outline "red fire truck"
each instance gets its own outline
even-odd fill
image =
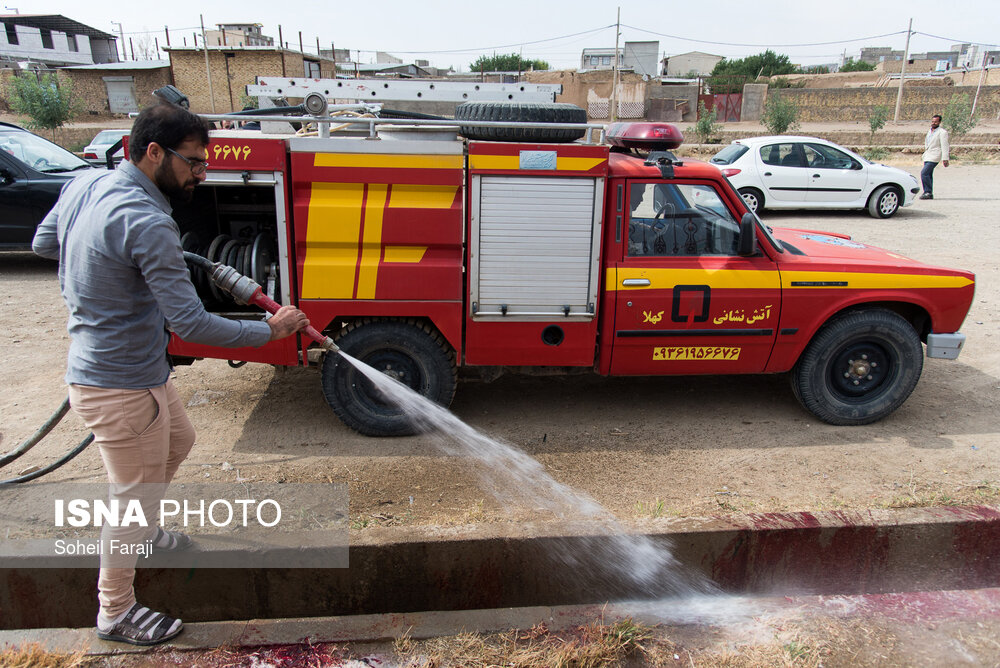
[[[174,209],[183,248],[234,267],[257,280],[278,303],[297,305],[348,353],[446,406],[456,392],[457,367],[587,369],[603,376],[790,373],[792,389],[804,407],[829,424],[855,425],[877,421],[899,407],[915,387],[922,369],[923,343],[928,357],[956,358],[966,337],[958,332],[973,299],[974,277],[970,272],[929,266],[837,234],[767,227],[752,215],[717,167],[663,153],[680,141],[674,126],[652,123],[614,124],[605,143],[569,142],[532,124],[507,123],[509,130],[409,127],[399,120],[360,136],[288,136],[256,131],[214,131],[208,149],[209,175],[192,202]],[[220,349],[173,340],[169,351],[177,358],[216,358],[291,366],[320,365],[325,398],[344,423],[366,435],[412,434],[413,425],[338,354],[310,355],[307,341],[293,337],[253,349]],[[261,318],[260,312],[239,309],[217,292],[198,269],[192,277],[209,309],[236,318]],[[484,103],[475,118],[504,118],[499,103]]]

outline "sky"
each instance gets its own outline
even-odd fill
[[[378,0],[372,3],[256,0],[218,2],[205,0],[131,1],[114,0],[52,1],[4,0],[4,13],[59,14],[116,35],[120,24],[126,40],[165,43],[164,26],[169,27],[172,45],[180,45],[184,37],[190,46],[203,18],[207,30],[219,23],[261,23],[265,34],[277,38],[279,24],[288,46],[297,50],[300,30],[305,51],[315,53],[317,37],[323,49],[348,47],[361,62],[374,62],[376,51],[386,51],[408,62],[424,58],[433,66],[466,70],[481,54],[514,53],[548,62],[555,69],[578,68],[582,49],[593,47],[614,48],[616,15],[620,8],[621,41],[658,41],[661,57],[697,50],[736,59],[770,49],[788,55],[793,64],[814,65],[839,62],[843,55],[856,57],[863,46],[888,46],[902,51],[910,18],[913,22],[910,52],[946,51],[955,43],[972,42],[1000,49],[1000,14],[995,0],[963,0],[960,4],[924,0],[826,0],[715,0],[711,3],[669,0],[622,0],[618,3],[593,0],[465,0],[459,3],[442,0]]]

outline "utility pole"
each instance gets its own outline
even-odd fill
[[[901,66],[901,71],[894,116],[894,124],[898,124],[899,120],[907,62],[908,58],[910,38],[912,33],[912,17],[909,22],[904,52],[904,57]]]
[[[619,49],[620,27],[620,5],[617,10],[616,29],[616,35],[615,50],[613,64],[613,74],[612,89],[610,101],[610,122],[614,123],[617,119],[617,97],[618,79],[619,61],[618,57]]]
[[[123,32],[121,22],[111,21],[112,26],[117,25],[119,33],[122,46],[122,61],[125,61],[127,58],[127,54],[125,50],[125,45]]]
[[[984,52],[982,66],[981,74],[972,106],[970,114],[970,118],[974,117],[979,95],[984,79],[986,75],[987,67],[988,52]]]
[[[216,113],[216,107],[210,67],[209,54],[207,41],[205,37],[205,31],[203,15],[200,15],[202,39],[205,57],[206,71],[208,85],[211,104],[212,113]]]

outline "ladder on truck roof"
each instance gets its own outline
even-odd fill
[[[444,102],[495,102],[504,101],[526,103],[552,103],[562,91],[562,84],[498,83],[460,82],[437,80],[363,79],[321,79],[303,78],[257,77],[257,84],[247,86],[247,95],[252,96],[303,98],[312,93],[317,93],[331,99],[413,101]]]

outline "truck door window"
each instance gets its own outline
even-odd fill
[[[739,227],[719,196],[711,186],[678,184],[634,183],[629,186],[630,206],[628,252],[629,257],[737,255]]]

